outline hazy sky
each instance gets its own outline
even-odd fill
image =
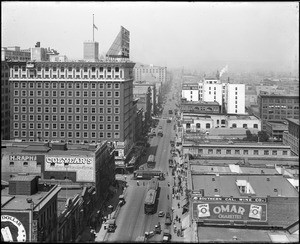
[[[130,59],[135,62],[172,67],[183,67],[198,68],[210,65],[224,66],[228,64],[238,63],[246,65],[252,63],[289,69],[298,67],[299,59],[299,4],[295,2],[158,2],[27,2],[1,1],[2,29],[2,46],[19,46],[23,49],[33,47],[37,41],[41,41],[41,46],[53,48],[70,59],[83,59],[83,42],[93,38],[92,26],[94,13],[94,23],[99,28],[95,32],[95,41],[99,42],[100,54],[106,53],[120,30],[121,25],[130,31]]]

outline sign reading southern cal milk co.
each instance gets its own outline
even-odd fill
[[[196,220],[211,220],[228,221],[232,220],[251,221],[258,221],[263,222],[267,221],[267,204],[248,202],[250,203],[242,203],[236,202],[238,203],[228,202],[223,201],[221,202],[193,202],[193,218]]]

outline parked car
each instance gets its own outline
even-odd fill
[[[172,223],[172,221],[171,216],[169,212],[166,213],[166,218],[165,225],[171,225]]]
[[[158,216],[160,217],[164,217],[165,214],[164,211],[160,210],[162,211],[159,211]]]

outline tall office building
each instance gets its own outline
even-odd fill
[[[11,124],[11,139],[18,139],[26,141],[58,141],[74,143],[91,143],[106,140],[117,143],[116,155],[120,161],[124,161],[133,145],[134,122],[135,118],[133,111],[133,72],[134,63],[130,61],[104,61],[102,62],[37,62],[29,64],[22,62],[10,62],[10,82],[12,90],[11,98],[11,110],[13,114]]]
[[[14,61],[26,61],[31,59],[31,54],[30,50],[21,50],[20,47],[16,46],[12,47],[2,47],[1,50],[1,61],[9,60]]]
[[[10,139],[10,95],[9,74],[9,67],[6,61],[1,61],[1,140],[3,139],[7,140]]]
[[[84,60],[89,61],[94,61],[94,62],[99,60],[99,43],[97,42],[84,42],[84,54],[83,56]]]

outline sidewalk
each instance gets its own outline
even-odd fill
[[[173,214],[173,224],[171,229],[172,235],[171,242],[189,242],[187,243],[195,242],[195,237],[193,229],[193,225],[190,223],[190,219],[191,209],[183,214],[183,205],[187,203],[187,200],[185,194],[186,186],[186,182],[184,166],[180,166],[181,158],[176,151],[177,156],[173,158],[176,160],[176,164],[175,181],[174,180],[174,175],[173,178],[174,194],[172,194],[172,209],[174,209]],[[178,232],[180,229],[182,233],[181,236]],[[179,184],[179,177],[181,180],[181,184]],[[178,221],[176,221],[176,216],[178,217]],[[176,227],[176,234],[175,230]],[[179,221],[180,218],[180,223]],[[183,225],[184,222],[184,227]]]

